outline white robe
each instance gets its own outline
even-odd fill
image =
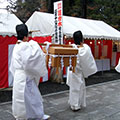
[[[10,70],[14,78],[13,87],[12,107],[13,114],[16,119],[21,119],[36,118],[40,120],[42,120],[42,118],[44,114],[43,104],[42,101],[42,97],[39,91],[38,86],[40,77],[43,77],[47,72],[45,60],[45,56],[40,47],[35,41],[31,40],[32,41],[26,42],[19,41],[20,43],[15,45],[13,52],[12,57],[11,63]]]
[[[116,71],[120,73],[120,58],[119,61],[116,67],[115,68]]]
[[[86,107],[86,96],[85,79],[83,78],[86,78],[91,75],[97,72],[97,69],[95,61],[91,52],[91,51],[90,47],[86,44],[83,44],[83,47],[78,48],[78,54],[76,67],[75,69],[75,73],[74,73],[68,69],[67,76],[67,84],[70,88],[69,93],[69,103],[72,109],[75,110],[81,109],[81,107]]]

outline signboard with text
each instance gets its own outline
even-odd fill
[[[59,2],[55,2],[54,5],[54,24],[55,22],[54,26],[55,24],[54,35],[54,43],[59,44],[63,44],[63,21],[62,23],[63,19],[63,5],[62,1],[57,1]]]

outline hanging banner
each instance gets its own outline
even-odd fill
[[[59,44],[63,44],[63,5],[62,1],[57,1],[59,2],[54,2],[54,18],[55,22],[54,20],[55,25],[54,34],[54,43]]]

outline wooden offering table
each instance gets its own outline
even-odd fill
[[[54,44],[54,46],[50,45],[50,46],[48,50],[47,52],[46,47],[43,47],[43,50],[46,54],[46,61],[48,66],[50,67],[54,67],[56,68],[56,72],[58,75],[59,71],[59,68],[63,69],[63,67],[67,67],[69,66],[72,71],[75,72],[76,61],[77,59],[78,49],[72,48],[71,46],[67,45],[67,47],[65,46],[59,45],[59,46]]]

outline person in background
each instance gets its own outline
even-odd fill
[[[113,52],[117,52],[117,44],[115,42],[113,45]]]
[[[97,69],[96,64],[91,51],[90,47],[86,44],[83,43],[83,36],[81,31],[76,31],[76,33],[75,31],[73,35],[74,43],[76,44],[72,44],[73,47],[77,49],[78,49],[77,63],[76,65],[75,72],[70,71],[69,67],[68,69],[67,76],[67,84],[69,87],[69,101],[68,101],[72,110],[74,111],[78,111],[79,110],[83,107],[86,107],[86,93],[85,82],[85,78],[86,78],[91,75],[97,72]],[[79,46],[79,47],[77,46],[78,44]]]
[[[45,56],[43,52],[37,42],[30,40],[28,43],[28,29],[26,25],[25,24],[21,24],[16,26],[17,38],[18,40],[13,50],[10,68],[10,70],[12,74],[14,79],[13,82],[13,87],[12,106],[12,110],[13,114],[16,119],[17,120],[27,120],[31,119],[38,120],[47,120],[50,116],[44,114],[43,102],[41,94],[38,88],[38,86],[40,78],[47,74],[46,62],[45,61]]]

